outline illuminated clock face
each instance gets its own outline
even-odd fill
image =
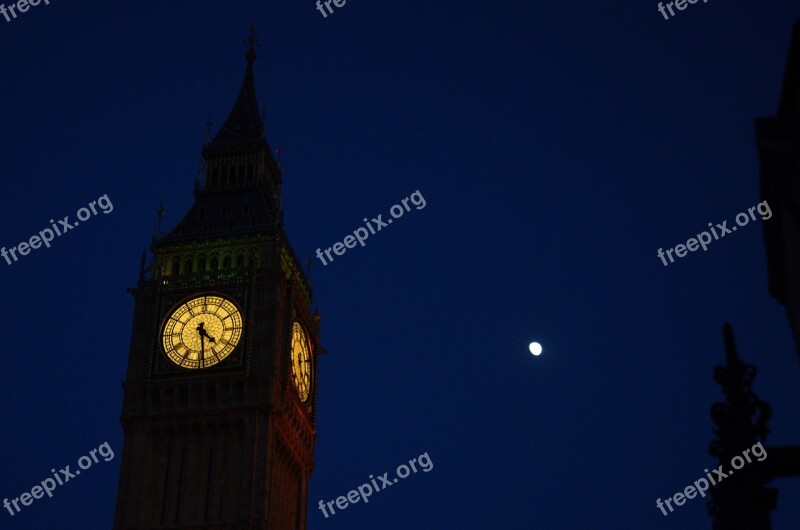
[[[200,296],[186,302],[175,309],[163,325],[162,344],[167,357],[175,364],[183,368],[192,369],[200,369],[213,366],[225,359],[234,349],[240,340],[242,332],[242,319],[240,311],[231,301],[219,296]]]
[[[294,322],[292,333],[291,358],[292,364],[292,377],[294,385],[301,401],[305,402],[309,399],[311,384],[311,360],[309,344],[302,326],[298,322]]]

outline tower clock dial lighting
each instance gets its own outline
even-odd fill
[[[291,351],[292,371],[292,378],[299,397],[302,402],[307,401],[310,395],[311,381],[312,376],[311,371],[310,350],[308,341],[305,333],[302,327],[298,322],[294,322],[293,326]]]
[[[150,248],[152,261],[145,254],[133,292],[135,305],[121,420],[124,439],[113,529],[166,528],[173,530],[259,528],[304,530],[314,522],[308,509],[309,481],[313,470],[316,435],[316,356],[321,352],[318,318],[309,282],[283,228],[281,201],[282,170],[268,141],[255,84],[256,36],[251,31],[239,96],[215,135],[210,126],[201,150],[203,172],[193,186],[193,205],[171,230],[157,233]]]
[[[231,301],[219,296],[201,296],[192,299],[178,306],[167,319],[163,326],[162,341],[163,349],[170,361],[183,368],[192,369],[201,369],[213,366],[224,360],[234,349],[240,340],[242,332],[242,319],[240,311]]]

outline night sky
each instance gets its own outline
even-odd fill
[[[315,465],[310,484],[309,529],[407,528],[444,529],[709,529],[705,500],[696,497],[665,518],[655,506],[717,466],[706,450],[713,437],[709,407],[723,396],[711,373],[724,359],[721,324],[733,323],[741,357],[759,366],[754,390],[774,407],[768,445],[800,444],[799,365],[783,308],[768,295],[761,219],[665,267],[656,255],[760,202],[753,118],[776,113],[792,25],[800,14],[796,1],[699,1],[665,21],[654,2],[370,2],[351,0],[324,19],[312,1],[76,2],[50,0],[0,25],[0,192],[0,246],[12,247],[105,194],[114,205],[11,265],[1,261],[0,498],[14,498],[107,441],[117,457],[98,464],[13,517],[1,510],[1,529],[106,529],[112,526],[122,444],[120,417],[134,303],[126,289],[136,284],[142,250],[150,246],[159,202],[165,202],[164,229],[171,229],[189,209],[209,114],[217,131],[236,98],[245,68],[243,39],[255,23],[262,43],[254,69],[269,142],[281,148],[285,229],[302,260],[330,246],[417,190],[427,202],[325,267],[315,257],[311,272],[316,307],[322,316]],[[326,519],[317,507],[427,451],[433,466]],[[800,518],[800,478],[774,481],[780,492],[773,528],[796,529]],[[527,352],[533,339],[545,346],[539,358]]]

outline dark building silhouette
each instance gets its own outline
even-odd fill
[[[769,293],[786,308],[788,318],[794,337],[796,350],[800,356],[800,19],[794,27],[777,115],[773,117],[759,118],[755,120],[756,143],[760,161],[760,183],[762,199],[767,201],[773,214],[773,220],[763,223],[768,267]]]
[[[312,295],[309,283],[283,229],[280,199],[281,172],[266,138],[254,86],[255,37],[250,36],[247,67],[239,96],[223,126],[203,150],[204,170],[195,187],[195,203],[172,231],[154,238],[152,264],[142,269],[137,287],[129,290],[136,299],[121,422],[125,432],[114,529],[278,529],[305,529],[308,483],[313,466],[317,357],[319,353],[319,316],[311,311]]]
[[[777,115],[755,120],[756,145],[759,153],[761,198],[769,204],[773,217],[763,225],[768,271],[768,293],[785,307],[794,338],[796,352],[800,355],[800,18],[794,25]],[[712,488],[709,508],[714,530],[768,530],[772,528],[769,514],[779,503],[778,488],[767,486],[776,478],[800,475],[800,446],[767,446],[768,457],[762,462],[751,462]],[[722,387],[726,400],[713,406],[712,412],[717,438],[710,445],[710,453],[724,469],[730,470],[731,459],[758,442],[765,442],[768,432],[767,423],[771,415],[771,407],[757,396],[752,387],[756,373],[756,366],[741,361],[736,350],[732,329],[727,323],[724,328],[726,364],[715,368],[715,379]],[[798,499],[782,499],[788,504]]]

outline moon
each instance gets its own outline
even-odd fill
[[[529,349],[531,353],[535,356],[539,356],[542,352],[542,346],[537,342],[531,342],[529,346]]]

